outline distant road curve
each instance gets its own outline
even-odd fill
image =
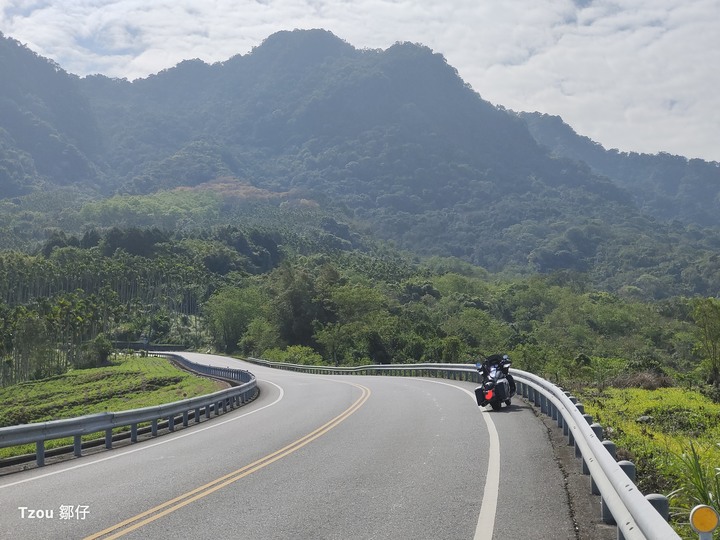
[[[0,478],[0,538],[26,539],[50,538],[222,538],[233,532],[248,538],[303,539],[575,539],[562,473],[556,464],[545,426],[520,399],[498,412],[481,412],[473,400],[474,383],[416,378],[364,376],[322,376],[280,371],[219,356],[184,353],[191,361],[246,369],[256,374],[261,395],[252,403],[214,419],[162,437],[63,463]]]

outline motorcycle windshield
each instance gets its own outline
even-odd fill
[[[494,365],[491,365],[489,369],[489,379],[493,380],[497,380],[499,377],[499,370],[498,366]]]

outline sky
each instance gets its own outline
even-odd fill
[[[324,28],[357,48],[385,49],[398,42],[420,43],[440,54],[483,99],[515,111],[535,111],[559,116],[577,132],[613,150],[656,154],[660,152],[720,162],[720,0],[211,0],[0,0],[0,31],[59,64],[66,71],[82,76],[96,73],[133,80],[170,68],[183,60],[198,58],[210,64],[248,53],[274,32],[299,28]]]

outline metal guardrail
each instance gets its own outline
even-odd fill
[[[73,454],[78,457],[82,455],[82,436],[104,432],[106,449],[112,448],[113,438],[113,430],[117,428],[129,427],[131,444],[137,442],[139,424],[150,423],[151,434],[157,437],[159,420],[167,421],[167,429],[174,432],[176,419],[181,417],[182,425],[187,427],[191,411],[197,424],[202,414],[209,419],[213,411],[216,415],[244,404],[252,399],[257,391],[256,379],[250,372],[236,369],[212,367],[194,363],[176,354],[162,354],[189,370],[216,378],[224,379],[235,386],[210,394],[161,405],[118,412],[97,413],[69,419],[18,425],[0,428],[0,448],[36,443],[36,462],[39,467],[45,465],[45,441],[73,437]]]
[[[618,525],[618,539],[635,540],[675,540],[681,538],[667,522],[668,516],[667,498],[662,495],[652,494],[645,497],[636,486],[631,471],[635,470],[630,462],[617,462],[609,449],[615,447],[611,442],[602,440],[602,426],[593,422],[576,399],[554,384],[531,373],[511,368],[519,393],[539,407],[541,412],[551,417],[568,437],[568,443],[576,447],[576,456],[582,459],[583,472],[591,476],[593,493],[601,496],[601,517],[606,523]],[[249,358],[253,363],[279,369],[318,374],[337,375],[346,374],[370,375],[425,376],[479,382],[479,374],[474,366],[467,364],[413,364],[373,365],[345,368],[321,366],[307,366]]]
[[[533,374],[517,370],[511,370],[523,396],[534,402],[547,415],[554,419],[568,437],[568,442],[576,447],[576,456],[582,459],[583,472],[591,476],[593,493],[601,495],[601,516],[605,522],[618,525],[618,538],[633,539],[668,540],[681,538],[667,522],[669,510],[667,498],[659,494],[643,495],[634,483],[634,466],[628,462],[617,462],[611,450],[614,446],[603,440],[602,426],[592,421],[592,417],[584,413],[584,409],[575,398],[553,384]]]

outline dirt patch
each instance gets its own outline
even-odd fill
[[[589,475],[584,475],[582,471],[582,460],[575,457],[575,446],[569,446],[567,438],[563,433],[562,428],[558,428],[556,421],[540,412],[539,408],[533,406],[532,408],[538,418],[545,424],[555,455],[555,459],[564,477],[570,510],[575,528],[577,540],[617,540],[617,528],[613,525],[606,525],[601,518],[601,503],[600,496],[591,494],[591,479]]]

